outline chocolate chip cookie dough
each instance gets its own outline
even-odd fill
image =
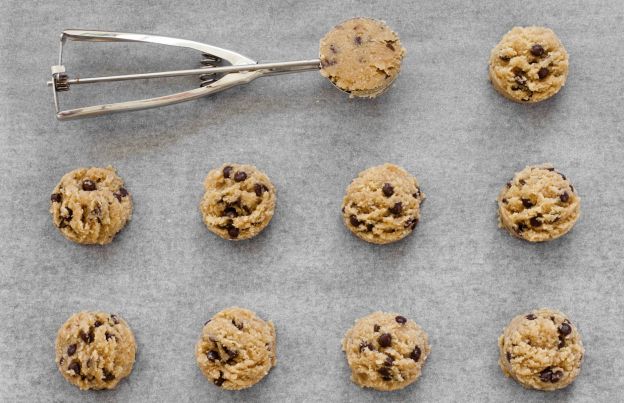
[[[346,226],[358,237],[368,242],[379,244],[385,244],[397,241],[410,234],[415,228],[420,218],[420,205],[424,198],[424,194],[420,190],[417,180],[405,170],[395,165],[386,163],[382,165],[369,168],[359,174],[348,187],[342,205],[343,220]]]
[[[503,36],[500,42],[491,52],[489,64],[489,77],[494,87],[503,95],[513,101],[531,103],[542,101],[554,95],[564,86],[568,72],[568,54],[560,41],[553,31],[547,28],[531,26],[533,27],[516,27]]]
[[[200,209],[205,224],[210,231],[225,239],[234,240],[249,239],[259,234],[269,223],[273,217],[276,201],[276,189],[266,175],[254,166],[235,164],[225,164],[218,169],[210,171],[204,182],[205,193],[200,204]]]
[[[128,325],[120,316],[101,312],[83,312],[72,315],[62,326],[58,332],[55,345],[57,366],[65,379],[82,390],[93,389],[114,389],[120,381],[131,373],[135,359],[136,349],[136,344],[134,336]]]
[[[540,242],[555,239],[565,234],[572,229],[580,214],[580,200],[574,188],[565,175],[555,170],[551,164],[541,164],[543,165],[529,166],[515,174],[514,178],[504,186],[498,197],[499,224],[506,229],[514,236],[533,242]]]
[[[201,370],[208,380],[224,389],[233,390],[243,389],[253,386],[266,376],[272,367],[276,365],[276,337],[274,325],[261,319],[252,311],[236,307],[231,307],[218,313],[204,325],[201,336],[196,346],[196,359]]]
[[[415,322],[395,313],[375,312],[356,321],[354,326],[346,333],[342,343],[342,347],[352,372],[352,380],[359,386],[372,388],[383,391],[388,391],[401,389],[416,381],[420,377],[423,366],[430,352],[427,334]]]
[[[321,74],[331,80],[338,88],[351,94],[351,97],[375,97],[383,92],[389,87],[399,74],[402,59],[405,53],[398,36],[384,22],[368,18],[354,18],[343,22],[335,27],[322,38],[320,45]]]
[[[126,224],[131,217],[132,211],[132,199],[128,191],[124,187],[124,183],[112,167],[102,168],[90,167],[92,168],[79,168],[64,175],[52,193],[50,210],[54,224],[67,239],[82,244],[106,244],[111,242],[113,238]]]
[[[516,316],[504,330],[499,339],[499,364],[505,375],[513,378],[525,387],[548,391],[564,388],[575,380],[580,371],[584,350],[578,330],[564,314],[558,311],[546,308],[542,308],[523,315]]]

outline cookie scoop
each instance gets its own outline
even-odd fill
[[[328,78],[337,88],[353,97],[374,97],[384,92],[397,77],[405,50],[401,45],[398,36],[383,22],[368,18],[353,18],[336,26],[320,40],[320,58],[283,62],[260,63],[237,52],[190,40],[155,35],[93,30],[64,30],[61,35],[58,63],[51,68],[53,78],[46,83],[53,89],[53,96],[57,119],[61,121],[164,106],[195,99],[248,83],[259,77],[320,69],[322,75]],[[63,49],[67,41],[98,42],[131,42],[148,43],[185,48],[200,52],[202,57],[199,62],[200,67],[183,70],[154,72],[96,77],[81,77],[77,74],[70,76],[63,62]],[[75,85],[196,75],[199,80],[199,88],[153,98],[61,110],[60,94],[68,91]]]

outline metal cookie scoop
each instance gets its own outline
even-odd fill
[[[66,30],[60,35],[59,65],[52,66],[52,80],[46,83],[53,88],[54,101],[57,120],[67,120],[90,117],[119,112],[145,109],[168,105],[195,99],[228,89],[235,86],[248,83],[262,76],[273,75],[321,69],[320,59],[258,64],[256,61],[238,53],[199,42],[162,36],[104,31],[76,30]],[[67,39],[78,41],[101,42],[145,42],[193,49],[202,53],[201,68],[194,69],[88,78],[70,78],[66,72],[62,58],[63,48]],[[98,105],[60,111],[58,92],[69,91],[72,85],[155,78],[174,77],[179,76],[198,76],[201,82],[199,88],[164,96],[140,100]],[[220,66],[225,61],[231,65]]]

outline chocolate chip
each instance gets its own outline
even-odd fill
[[[237,182],[241,182],[246,180],[247,178],[247,174],[243,171],[237,171],[234,176],[234,181]]]
[[[530,223],[532,227],[538,227],[542,225],[542,222],[537,219],[539,218],[535,217],[533,217],[530,219]]]
[[[527,315],[524,317],[528,320],[534,320],[538,317],[532,313]]]
[[[559,381],[563,378],[564,373],[562,371],[558,370],[559,371],[554,371],[551,376],[550,381],[551,383],[555,383]]]
[[[236,238],[239,236],[240,232],[241,231],[237,228],[231,225],[227,228],[228,236],[229,234],[230,238]]]
[[[564,174],[560,173],[559,174],[563,180],[567,180],[566,176]]]
[[[255,194],[259,197],[261,197],[264,192],[268,192],[269,191],[268,187],[263,184],[256,183],[254,186],[254,190]]]
[[[376,332],[380,331],[380,326],[377,324],[375,324],[373,328],[374,330],[374,332]]]
[[[506,55],[499,55],[499,59],[503,61],[506,61],[507,62],[511,60],[511,57]]]
[[[359,46],[360,45],[362,44],[362,40],[361,36],[356,36],[354,39],[354,43]]]
[[[391,356],[387,356],[384,362],[384,365],[387,366],[392,366],[394,362],[394,360]]]
[[[546,368],[540,372],[539,376],[541,381],[544,382],[550,382],[553,374],[551,367],[548,367]]]
[[[558,331],[561,335],[565,336],[569,335],[572,331],[572,326],[571,328],[570,324],[564,322],[559,326]]]
[[[93,329],[90,329],[89,333],[86,333],[81,330],[79,334],[79,336],[85,343],[89,344],[94,341],[94,336]]]
[[[96,190],[96,183],[88,179],[85,179],[82,183],[82,189],[85,191],[92,191]]]
[[[72,344],[68,346],[67,350],[67,354],[68,356],[72,356],[76,351],[77,350],[77,346],[76,344]]]
[[[393,186],[389,183],[385,183],[382,188],[382,191],[385,197],[390,197],[394,194],[394,190]]]
[[[405,324],[407,321],[408,320],[404,317],[399,315],[395,317],[396,322],[400,324]]]
[[[525,185],[526,183],[527,182],[523,179],[519,179],[520,186],[521,185]]]
[[[415,346],[413,350],[410,354],[410,358],[416,362],[418,362],[420,358],[422,353],[421,349],[417,346]]]
[[[539,377],[542,382],[546,382],[555,383],[559,381],[563,378],[564,374],[563,372],[559,370],[555,371],[552,370],[552,367],[548,367],[543,370],[540,373]]]
[[[532,44],[531,51],[530,49],[532,55],[537,56],[541,56],[543,55],[545,51],[543,47],[539,44],[534,44],[533,46]]]
[[[392,380],[392,376],[391,371],[388,367],[382,367],[378,369],[378,372],[381,376],[383,380],[388,381]]]
[[[549,73],[549,72],[548,68],[544,67],[543,67],[538,70],[538,75],[539,79],[544,79]]]
[[[232,324],[240,330],[244,329],[243,328],[243,324],[242,323],[238,323],[234,320],[232,320]]]
[[[62,217],[62,219],[69,222],[72,219],[73,215],[73,210],[71,208],[67,207],[66,206],[67,213],[68,211],[67,216]]]
[[[80,362],[78,361],[73,361],[73,362],[69,364],[68,369],[74,372],[74,376],[79,375],[80,375],[81,367]]]
[[[524,223],[518,223],[517,226],[516,231],[519,233],[524,231],[527,227]]]
[[[231,173],[233,169],[233,167],[231,166],[225,166],[222,171],[224,178],[229,178]]]
[[[373,230],[374,226],[374,224],[369,224],[371,223],[367,224],[366,225],[367,231],[369,231],[369,232]]]
[[[503,202],[501,203],[507,204],[508,202],[509,201],[505,198],[504,197],[501,201]]]
[[[122,198],[128,196],[129,193],[128,192],[125,188],[121,187],[120,187],[118,191],[113,193],[113,194],[117,199],[120,203],[122,200]]]
[[[523,86],[525,85],[527,81],[526,77],[522,76],[523,72],[519,72],[514,78],[515,82]]]
[[[508,362],[510,362],[512,357],[511,353],[508,350],[506,353],[506,358]]]
[[[225,208],[223,212],[223,215],[226,216],[233,218],[238,216],[238,214],[236,208],[232,206],[229,206]]]
[[[561,203],[562,202],[568,202],[569,198],[569,194],[568,193],[564,191],[560,196]]]
[[[355,215],[351,215],[350,218],[350,224],[355,227],[358,227],[361,223],[356,217]]]
[[[110,317],[113,322],[115,325],[120,323],[118,317],[116,315],[112,314],[111,313]]]
[[[512,185],[511,182],[507,182],[506,184],[507,188],[511,188]]]
[[[522,198],[521,200],[523,205],[525,208],[529,208],[533,207],[533,202],[532,204],[531,200]]]
[[[389,208],[389,212],[394,215],[397,216],[401,215],[402,211],[402,204],[401,202],[397,202],[393,206]]]
[[[395,51],[395,48],[392,43],[388,42],[386,42],[386,47],[390,49],[391,51]]]
[[[115,336],[108,332],[105,332],[105,338],[107,341],[111,339],[115,339]]]
[[[215,362],[213,361],[218,361],[220,358],[218,351],[212,350],[207,353],[206,354],[208,360]]]
[[[221,370],[219,373],[219,378],[213,381],[216,386],[222,386],[226,379],[223,377],[223,373]]]
[[[371,343],[363,341],[360,343],[359,350],[361,353],[364,349],[368,349],[372,351],[374,348]]]
[[[103,381],[108,382],[109,382],[115,379],[115,375],[111,372],[110,372],[105,369],[103,369],[103,374],[104,376]]]
[[[405,228],[410,228],[413,230],[414,230],[418,223],[418,219],[416,218],[412,218],[408,220],[407,220],[404,225]]]
[[[51,194],[51,202],[53,202],[60,203],[62,200],[62,194],[60,193],[55,193]]]
[[[391,346],[392,341],[392,337],[389,333],[385,333],[381,335],[380,335],[378,339],[378,344],[379,342],[380,347],[387,347]]]

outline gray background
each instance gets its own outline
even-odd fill
[[[622,397],[624,310],[622,292],[624,165],[623,109],[624,5],[621,1],[510,2],[449,0],[430,2],[368,1],[362,2],[226,1],[99,2],[1,2],[0,115],[1,156],[0,213],[0,396],[3,401],[517,401],[615,401]],[[51,92],[44,84],[56,59],[58,35],[63,28],[95,28],[178,36],[233,49],[258,60],[273,61],[316,57],[319,39],[337,22],[359,14],[383,19],[398,32],[408,52],[401,75],[389,92],[374,100],[349,100],[316,72],[265,78],[210,98],[166,108],[65,123],[54,120]],[[587,352],[581,375],[572,387],[556,393],[529,392],[503,376],[497,365],[497,337],[512,316],[543,305],[566,311],[581,330]],[[419,382],[401,391],[384,394],[352,385],[339,340],[355,319],[377,309],[401,312],[421,324],[431,337],[432,352]],[[220,309],[234,304],[248,307],[275,322],[278,332],[278,365],[259,385],[242,392],[225,392],[206,381],[196,366],[193,349],[204,321]],[[121,313],[135,331],[139,350],[133,374],[114,391],[82,392],[65,382],[55,367],[53,345],[57,328],[76,310],[97,309]],[[345,187],[360,170],[389,160],[417,175],[427,196],[421,222],[413,235],[393,245],[375,246],[356,239],[341,224],[339,210]],[[63,174],[77,167],[115,165],[134,197],[134,220],[106,247],[83,247],[65,240],[50,223],[48,195]],[[530,163],[553,162],[570,177],[582,197],[582,216],[572,232],[558,241],[536,245],[514,239],[496,226],[495,194],[514,173]],[[485,71],[490,50],[513,25],[548,25],[560,36],[571,56],[569,80],[559,96],[538,105],[518,105],[504,99],[491,88]],[[253,163],[266,172],[278,188],[278,206],[271,226],[254,240],[234,244],[208,233],[197,210],[205,174],[225,161]],[[144,45],[73,44],[68,47],[66,67],[81,76],[198,66],[198,54]],[[197,86],[195,78],[77,87],[61,97],[65,106],[144,97]]]

